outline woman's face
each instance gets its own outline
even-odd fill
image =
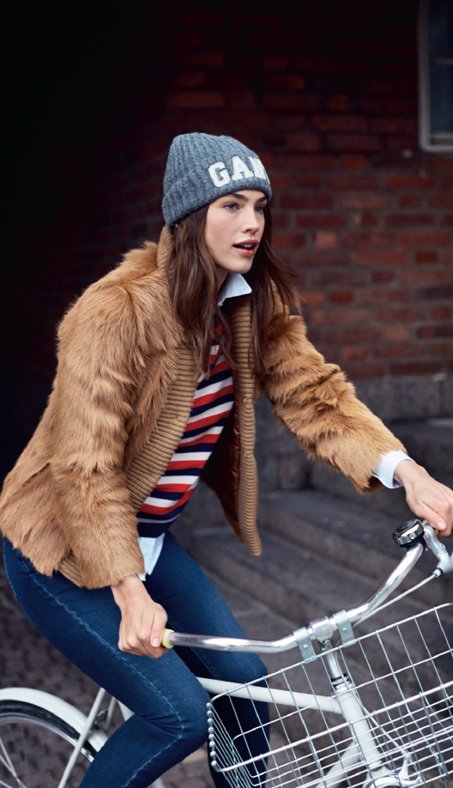
[[[209,205],[207,213],[205,231],[205,241],[216,263],[217,279],[220,288],[229,272],[246,273],[251,269],[256,252],[263,235],[265,223],[264,211],[267,204],[267,197],[263,192],[252,190],[241,190],[219,198]]]

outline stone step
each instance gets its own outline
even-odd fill
[[[403,555],[402,550],[393,542],[392,533],[404,521],[368,508],[368,496],[357,501],[347,500],[315,490],[303,490],[299,492],[289,491],[274,491],[260,495],[259,521],[260,528],[270,532],[303,549],[307,549],[335,564],[344,567],[357,575],[372,578],[378,586],[397,565]],[[414,597],[421,603],[427,605],[440,604],[451,599],[453,594],[453,575],[448,575],[421,588]],[[420,560],[405,585],[415,585],[431,574],[435,566],[435,560],[431,553],[426,553]],[[406,511],[406,518],[412,517],[411,513]],[[453,549],[449,539],[446,546]]]

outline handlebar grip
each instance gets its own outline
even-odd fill
[[[170,639],[171,634],[175,631],[174,630],[166,628],[165,628],[161,643],[162,646],[167,649],[172,649],[173,645]]]

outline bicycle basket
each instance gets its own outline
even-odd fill
[[[453,605],[442,605],[359,638],[354,643],[321,652],[312,662],[299,662],[231,691],[214,696],[208,705],[209,747],[213,768],[222,773],[232,788],[316,788],[394,786],[409,788],[430,783],[448,787],[447,776],[453,772],[453,654],[448,635],[453,623]],[[340,667],[338,674],[332,681],[331,677],[333,663]]]

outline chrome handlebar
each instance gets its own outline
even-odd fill
[[[453,554],[449,555],[447,549],[439,540],[434,529],[426,522],[416,518],[403,523],[392,535],[398,545],[406,548],[406,554],[389,576],[371,597],[364,603],[347,611],[342,611],[315,621],[285,637],[274,641],[268,641],[177,633],[166,629],[162,644],[168,648],[175,646],[230,651],[240,651],[258,653],[278,653],[299,647],[304,658],[314,658],[315,654],[310,641],[328,642],[337,631],[344,643],[352,641],[352,630],[351,625],[367,618],[380,607],[399,586],[411,571],[426,549],[432,552],[438,562],[430,580],[453,570]]]

